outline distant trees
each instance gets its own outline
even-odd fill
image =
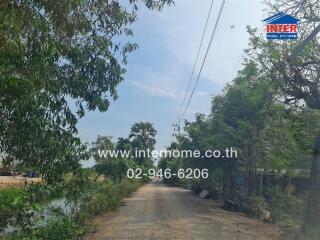
[[[148,122],[141,122],[133,124],[131,131],[128,138],[119,137],[116,143],[112,143],[112,137],[104,136],[98,136],[96,141],[92,143],[92,146],[90,150],[92,156],[96,162],[95,168],[98,174],[106,176],[116,181],[121,181],[126,175],[128,168],[134,168],[138,166],[141,168],[147,168],[153,166],[153,159],[150,158],[141,154],[141,156],[136,156],[135,151],[151,149],[152,151],[156,142],[155,138],[157,131],[154,129],[152,124]],[[107,150],[115,150],[113,152],[119,156],[114,156],[99,154],[99,151],[104,151]],[[124,155],[121,156],[121,151],[125,151],[130,154],[126,156]]]
[[[120,137],[119,139],[118,137],[118,140],[116,144],[116,149],[124,151],[127,150],[125,151],[130,151],[132,150],[132,146],[131,142],[128,138],[124,138]]]
[[[52,181],[63,173],[80,168],[79,159],[87,159],[86,149],[77,136],[77,125],[78,119],[84,116],[86,110],[92,110],[107,111],[110,101],[118,98],[116,87],[123,80],[128,54],[138,48],[135,43],[118,40],[131,36],[133,32],[130,26],[136,21],[139,1],[135,0],[122,4],[118,1],[78,0],[47,1],[41,0],[19,1],[15,0],[11,1],[5,0],[0,2],[0,117],[0,152],[24,165],[37,167],[48,181]],[[142,3],[149,9],[161,10],[165,5],[171,5],[171,0],[147,0]],[[74,99],[76,110],[69,107],[70,99]]]
[[[173,158],[175,159],[168,157],[170,156],[163,156],[160,160],[158,164],[159,169],[163,169],[162,170],[163,173],[166,169],[170,169],[172,173],[177,173],[179,169],[180,166],[181,168],[181,164],[180,160],[182,159]],[[179,180],[178,176],[173,176],[170,178],[165,178],[163,179],[164,183],[175,185],[179,182]],[[166,149],[169,150],[174,150],[179,149],[180,146],[175,142],[174,142]]]
[[[128,167],[134,167],[135,163],[128,157],[121,157],[120,153],[119,156],[114,156],[102,154],[103,151],[118,151],[117,147],[122,138],[119,138],[117,144],[112,142],[112,137],[108,136],[101,136],[99,135],[96,141],[92,143],[92,146],[90,150],[92,156],[96,162],[95,167],[96,172],[100,175],[103,175],[117,182],[121,181],[124,176],[125,178]]]
[[[148,122],[137,122],[139,123],[135,123],[131,128],[131,131],[129,135],[129,138],[132,142],[132,146],[138,149],[149,149],[153,150],[156,142],[155,137],[157,132],[154,128],[152,124]]]
[[[129,138],[131,142],[132,149],[141,150],[154,150],[155,144],[156,142],[155,137],[157,133],[152,124],[148,122],[139,122],[135,124],[131,127],[131,131],[129,135]],[[146,157],[146,156],[141,155],[136,157],[135,160],[138,164],[147,165],[153,164],[149,161],[152,159]]]

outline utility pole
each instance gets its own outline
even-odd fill
[[[178,144],[180,144],[181,136],[181,116],[179,116],[178,123]],[[178,160],[179,169],[182,168],[182,161],[181,156]]]
[[[180,138],[181,132],[181,118],[179,115],[178,126],[178,135]]]

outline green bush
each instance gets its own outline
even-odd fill
[[[248,200],[248,210],[247,210],[249,215],[259,218],[263,217],[263,212],[267,210],[268,208],[267,202],[266,201],[263,197],[255,196],[254,197],[250,197]]]
[[[63,194],[63,190],[65,186],[63,184],[49,185],[44,184],[40,183],[34,183],[36,184],[31,184],[27,186],[26,186],[25,190],[31,195],[31,200],[34,202],[46,201],[50,199],[61,197]]]
[[[95,215],[108,210],[113,210],[119,206],[123,197],[127,196],[138,188],[143,182],[137,181],[124,180],[118,183],[110,182],[97,182],[80,179],[73,179],[61,186],[51,187],[49,186],[35,185],[30,186],[29,192],[24,189],[13,189],[0,191],[0,214],[5,217],[1,218],[4,228],[7,224],[9,219],[21,219],[12,223],[18,227],[19,231],[13,234],[8,238],[16,240],[19,239],[34,240],[47,239],[64,240],[81,239],[89,228],[84,227],[89,216]],[[33,200],[34,197],[37,201],[47,199],[63,192],[65,197],[70,204],[72,209],[71,213],[67,216],[62,210],[47,213],[46,217],[49,219],[47,223],[43,224],[43,218],[35,217],[41,215],[41,207],[37,208]]]
[[[203,189],[202,185],[199,179],[193,179],[191,183],[191,191],[196,194],[199,194]]]
[[[7,226],[9,219],[10,219],[19,213],[19,212],[24,206],[24,204],[29,195],[28,194],[25,190],[21,189],[12,188],[10,189],[5,189],[0,191],[0,231],[1,233],[1,229]]]
[[[118,183],[117,187],[119,194],[121,198],[124,197],[129,196],[127,195],[135,191],[141,186],[141,182],[137,181],[124,180],[119,184]]]
[[[178,179],[176,186],[179,187],[187,189],[191,189],[192,184],[192,180],[191,179],[181,178],[182,179]]]
[[[296,223],[300,223],[302,222],[304,206],[303,200],[302,200],[295,196],[288,193],[284,192],[277,188],[272,188],[267,191],[268,198],[268,202],[270,206],[271,212],[271,217],[273,221],[273,222]]]
[[[20,239],[29,240],[74,240],[83,239],[83,237],[87,232],[87,228],[80,225],[76,222],[70,217],[64,216],[65,217],[56,218],[51,220],[44,226],[33,229],[32,233],[25,233],[21,232],[13,235],[8,238],[10,240],[22,240]]]
[[[121,200],[117,191],[115,184],[111,183],[104,183],[99,186],[95,191],[91,193],[87,196],[84,196],[81,202],[80,208],[81,210],[81,214],[94,215],[99,213],[102,211],[115,209],[120,204],[120,200]]]
[[[83,215],[86,211],[90,215],[94,215],[106,210],[112,210],[116,208],[120,205],[122,198],[135,191],[141,184],[140,182],[136,181],[123,180],[122,182],[116,184],[112,182],[108,182],[95,185],[95,190],[90,192],[91,193],[84,194],[80,208]]]
[[[52,186],[38,183],[36,184],[27,185],[25,188],[12,188],[0,190],[0,231],[9,224],[12,225],[18,225],[25,224],[25,218],[30,218],[34,212],[38,207],[37,203],[44,202],[62,195],[63,186],[59,185]]]
[[[68,240],[66,239],[71,240],[81,239],[86,233],[86,228],[78,224],[70,217],[65,217],[61,219],[55,219],[49,222],[45,227],[41,227],[37,229],[36,230],[34,234],[36,239],[51,240]]]

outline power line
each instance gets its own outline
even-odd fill
[[[207,57],[209,51],[212,43],[212,41],[219,23],[222,13],[226,0],[223,0],[221,4],[217,18],[215,23],[214,28],[212,32],[208,46],[203,60],[201,66],[200,70],[199,72],[195,83],[188,101],[184,111],[182,115],[178,118],[182,118],[185,114],[188,108],[194,93],[195,89],[197,85],[202,71]]]
[[[197,53],[196,57],[191,74],[189,78],[188,84],[185,92],[184,97],[179,110],[179,118],[180,118],[181,112],[183,108],[184,102],[185,104],[186,97],[190,87],[191,83],[195,70],[195,68],[197,64],[199,56],[199,54],[201,50],[204,38],[207,28],[208,23],[210,18],[211,13],[214,0],[211,0],[211,4],[209,10],[206,20],[205,26],[203,31],[199,47]],[[180,121],[180,119],[178,120]]]

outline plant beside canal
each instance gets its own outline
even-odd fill
[[[63,196],[70,211],[65,211],[59,206],[48,208],[44,212],[42,206],[33,202],[31,196],[37,192],[29,193],[25,190],[15,190],[11,189],[4,193],[0,193],[9,195],[10,190],[12,195],[11,199],[13,201],[8,200],[7,205],[10,208],[6,211],[14,213],[9,217],[15,219],[20,219],[20,221],[8,221],[8,223],[15,226],[17,230],[10,234],[4,239],[18,240],[16,239],[37,240],[44,240],[57,239],[61,240],[68,239],[82,239],[86,233],[92,231],[94,227],[89,225],[87,221],[89,217],[96,215],[102,212],[116,209],[120,204],[123,197],[127,196],[138,188],[143,183],[135,181],[124,180],[118,183],[110,182],[96,182],[87,180],[73,179],[63,186]],[[16,211],[12,211],[14,201],[22,203],[18,207]],[[18,197],[21,201],[14,200]],[[38,196],[38,199],[45,199]],[[42,187],[33,187],[37,189]]]

